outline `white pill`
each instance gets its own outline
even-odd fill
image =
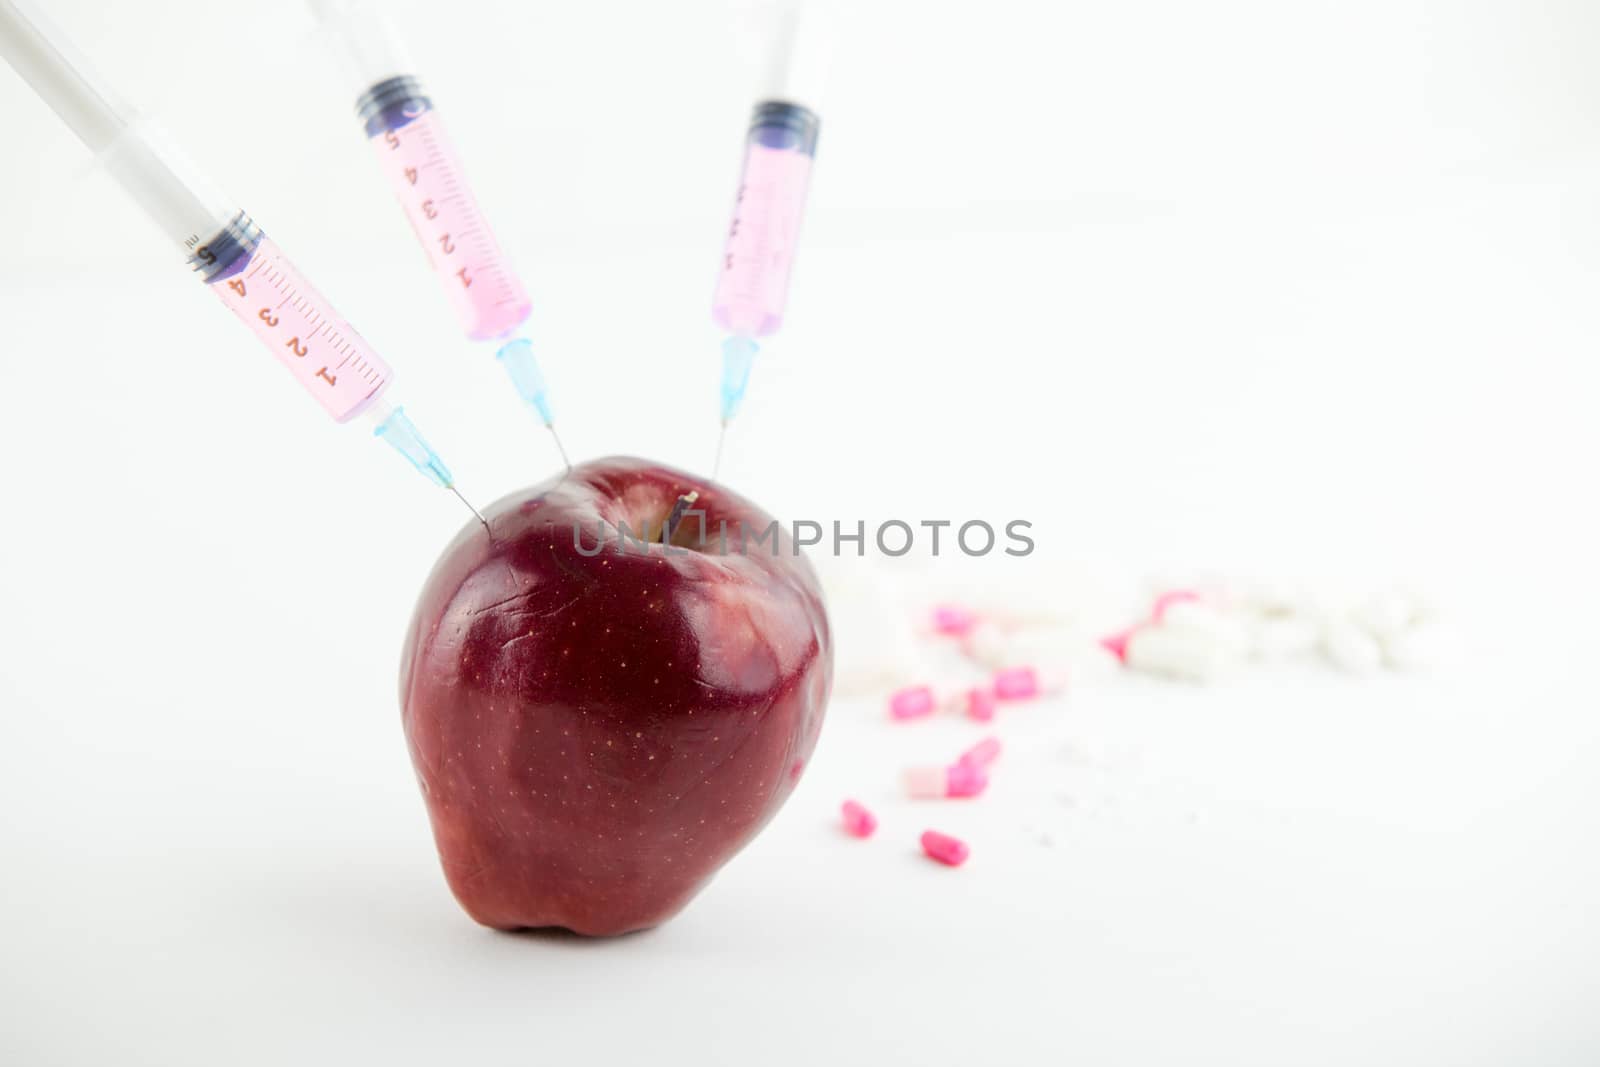
[[[1227,613],[1204,601],[1183,600],[1169,604],[1162,615],[1158,629],[1189,631],[1219,643],[1234,652],[1244,652],[1252,643],[1249,632],[1241,619],[1235,615]]]
[[[1119,673],[1124,667],[1123,661],[1098,641],[1091,641],[1076,648],[1066,662],[1074,681],[1081,683],[1106,678]]]
[[[1453,643],[1448,628],[1438,622],[1423,622],[1382,641],[1385,662],[1391,667],[1401,670],[1423,670],[1440,666],[1449,659],[1453,652]]]
[[[1127,643],[1126,666],[1142,672],[1174,679],[1207,683],[1224,672],[1237,660],[1237,650],[1203,630],[1164,626],[1146,626],[1134,631]]]
[[[1302,590],[1285,582],[1270,580],[1235,583],[1228,589],[1228,601],[1252,613],[1267,616],[1284,616],[1304,613],[1308,598]]]
[[[1115,673],[1121,666],[1120,661],[1100,645],[1095,635],[1075,626],[1030,627],[1019,629],[1007,629],[990,624],[981,624],[969,633],[961,646],[968,659],[986,670],[995,671],[1026,665],[1037,665],[1044,669],[1070,674],[1076,682]]]
[[[1369,674],[1380,669],[1384,662],[1384,650],[1376,638],[1355,622],[1342,618],[1335,618],[1327,623],[1323,629],[1321,645],[1323,653],[1330,662],[1344,671],[1354,674]]]
[[[1411,598],[1397,591],[1390,591],[1372,597],[1362,604],[1355,614],[1355,621],[1381,643],[1408,630],[1420,620],[1417,606]]]
[[[1321,638],[1321,627],[1312,619],[1297,614],[1259,618],[1251,629],[1252,642],[1251,651],[1254,658],[1270,661],[1305,655],[1315,651]]]
[[[910,624],[890,583],[874,568],[861,561],[842,562],[822,557],[817,568],[823,581],[834,635],[835,661],[834,695],[841,698],[881,695],[884,690],[909,684],[930,675],[930,660],[915,640],[914,627]]]
[[[1011,636],[995,623],[985,620],[980,622],[961,640],[961,646],[966,656],[986,669],[998,670],[1011,665]]]

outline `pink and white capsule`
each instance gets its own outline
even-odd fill
[[[932,620],[933,629],[938,633],[950,636],[963,637],[970,633],[980,620],[977,613],[967,608],[952,604],[940,604],[933,609]]]
[[[985,769],[993,764],[1001,753],[1001,744],[998,738],[990,737],[985,739],[961,754],[957,761],[958,765],[963,765]]]
[[[1203,601],[1201,594],[1193,590],[1179,589],[1160,594],[1153,603],[1150,617],[1152,621],[1158,623],[1162,622],[1169,608],[1178,604],[1199,602]]]
[[[921,835],[920,841],[923,851],[931,858],[945,865],[954,867],[962,865],[970,857],[970,848],[966,843],[954,837],[929,829]]]
[[[973,687],[964,692],[963,699],[967,716],[976,721],[985,722],[992,721],[995,715],[997,700],[991,688]]]
[[[904,784],[909,795],[920,799],[943,798],[969,798],[981,794],[988,785],[987,773],[982,766],[958,762],[947,767],[923,767],[911,768],[904,772]]]
[[[1013,636],[992,621],[984,620],[974,625],[961,639],[961,650],[967,658],[988,669],[999,669],[1014,663],[1018,659],[1013,650]]]
[[[1100,639],[1099,645],[1125,664],[1129,661],[1128,648],[1137,633],[1151,624],[1161,624],[1173,608],[1189,604],[1205,604],[1204,596],[1194,590],[1178,589],[1159,594],[1154,600],[1148,620],[1137,623]]]
[[[892,718],[901,721],[924,717],[932,713],[938,704],[931,686],[922,685],[902,689],[892,694],[889,700],[889,710]]]
[[[860,803],[854,800],[847,800],[842,804],[841,812],[846,832],[855,837],[863,839],[872,836],[878,825],[876,817]]]
[[[1139,624],[1103,637],[1098,644],[1122,663],[1126,663],[1128,646],[1134,635],[1145,624]]]
[[[1052,695],[1061,692],[1065,687],[1064,679],[1044,672],[1032,666],[1020,666],[1000,670],[993,676],[992,685],[996,697],[1002,701],[1017,701]]]

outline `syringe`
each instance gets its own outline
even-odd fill
[[[335,311],[246,213],[218,194],[174,148],[106,86],[57,29],[17,0],[0,0],[0,53],[68,127],[92,150],[106,169],[165,234],[178,240],[191,267],[338,423],[364,415],[383,439],[434,483],[455,493],[482,522],[482,515],[457,491],[450,471],[399,406],[392,406],[382,398],[393,378],[393,371]]]
[[[400,204],[424,248],[430,264],[470,340],[496,342],[496,358],[505,367],[517,391],[549,429],[564,463],[571,465],[555,431],[547,387],[529,340],[517,334],[531,315],[531,301],[495,237],[468,182],[455,149],[419,79],[393,25],[375,5],[359,0],[310,0],[315,11],[339,45],[356,100],[356,114]]]
[[[725,333],[721,390],[721,424],[713,477],[720,465],[725,434],[745,395],[759,339],[773,335],[782,323],[820,125],[816,109],[827,72],[830,46],[823,2],[789,2],[777,6],[777,30],[770,36],[766,91],[754,108],[747,136],[742,174],[713,303],[713,320]]]

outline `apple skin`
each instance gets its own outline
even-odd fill
[[[479,923],[500,929],[558,926],[586,935],[616,935],[657,925],[677,913],[770,820],[793,790],[817,742],[832,679],[832,640],[817,576],[786,534],[738,553],[740,520],[753,535],[773,521],[755,505],[716,484],[641,459],[598,459],[496,503],[449,544],[427,580],[409,626],[401,668],[402,721],[447,881],[464,910]],[[617,524],[658,529],[680,494],[694,489],[706,518],[709,551],[617,544]],[[693,517],[679,521],[677,544],[697,544],[700,523]],[[604,550],[586,557],[575,544],[576,523],[584,551],[594,551],[599,520],[607,530]],[[729,553],[716,544],[720,520],[727,520]]]

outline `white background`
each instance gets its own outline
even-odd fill
[[[892,798],[899,765],[945,756],[977,735],[957,720],[894,730],[876,702],[835,702],[814,766],[781,817],[675,922],[617,942],[492,934],[470,925],[444,890],[401,741],[394,694],[399,645],[417,587],[463,513],[354,428],[332,425],[194,280],[19,79],[0,71],[0,454],[6,461],[0,584],[0,1061],[28,1064],[370,1062],[921,1062],[1577,1064],[1597,1057],[1595,593],[1596,332],[1600,332],[1600,11],[1578,0],[1133,1],[1122,3],[858,3],[843,28],[788,326],[759,364],[724,474],[781,516],[1032,519],[1040,550],[968,570],[1051,599],[1086,571],[1119,588],[1163,569],[1193,567],[1367,588],[1410,580],[1441,596],[1469,654],[1432,677],[1350,680],[1304,665],[1202,690],[1123,678],[1002,720],[1008,751],[988,797],[931,815]],[[628,452],[704,470],[715,442],[716,339],[707,312],[751,92],[719,3],[405,3],[393,10],[537,303],[534,328],[569,447],[581,457]],[[485,501],[547,475],[555,461],[487,353],[464,344],[362,142],[344,90],[293,4],[54,0],[55,19],[259,221],[398,369],[397,391],[473,496]],[[914,835],[933,821],[972,840],[974,860],[952,873],[917,856]],[[832,815],[846,793],[880,807],[885,828],[866,845],[843,839]]]

